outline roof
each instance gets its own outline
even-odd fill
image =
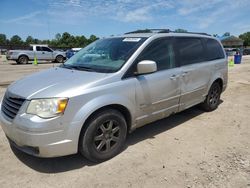
[[[166,36],[197,36],[201,37],[204,36],[212,36],[206,33],[187,32],[178,32],[172,31],[168,29],[145,29],[143,30],[139,30],[128,32],[121,36],[126,37],[144,37],[148,38],[152,36],[157,36],[161,35]]]
[[[187,37],[191,37],[191,36],[195,37],[208,38],[214,38],[214,37],[207,35],[191,33],[176,33],[172,32],[174,33],[131,33],[118,36],[114,36],[117,37],[126,37],[131,38],[129,37],[134,38],[145,38],[154,37],[152,36],[157,37],[174,36]]]

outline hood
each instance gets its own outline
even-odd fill
[[[56,97],[70,97],[74,95],[74,89],[80,88],[84,90],[92,87],[109,75],[105,73],[89,72],[84,71],[72,70],[64,68],[57,67],[42,71],[26,77],[13,83],[8,87],[8,91],[14,94],[27,99],[37,98]]]

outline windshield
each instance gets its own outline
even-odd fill
[[[72,68],[82,70],[108,73],[109,72],[115,72],[119,70],[125,63],[135,51],[147,38],[131,38],[121,37],[119,38],[114,38],[102,39],[98,40],[87,46],[70,58],[67,62],[61,66],[67,68]]]

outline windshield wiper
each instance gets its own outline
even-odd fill
[[[63,63],[60,65],[60,67],[70,69],[72,70],[75,69],[75,68],[69,65],[67,65]]]
[[[66,68],[78,70],[80,70],[92,72],[96,72],[95,69],[91,68],[92,67],[87,67],[79,65],[64,65],[66,64],[62,65]]]

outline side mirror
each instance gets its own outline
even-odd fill
[[[156,62],[149,60],[144,60],[140,62],[137,65],[137,74],[143,74],[152,73],[157,71],[157,67]]]

